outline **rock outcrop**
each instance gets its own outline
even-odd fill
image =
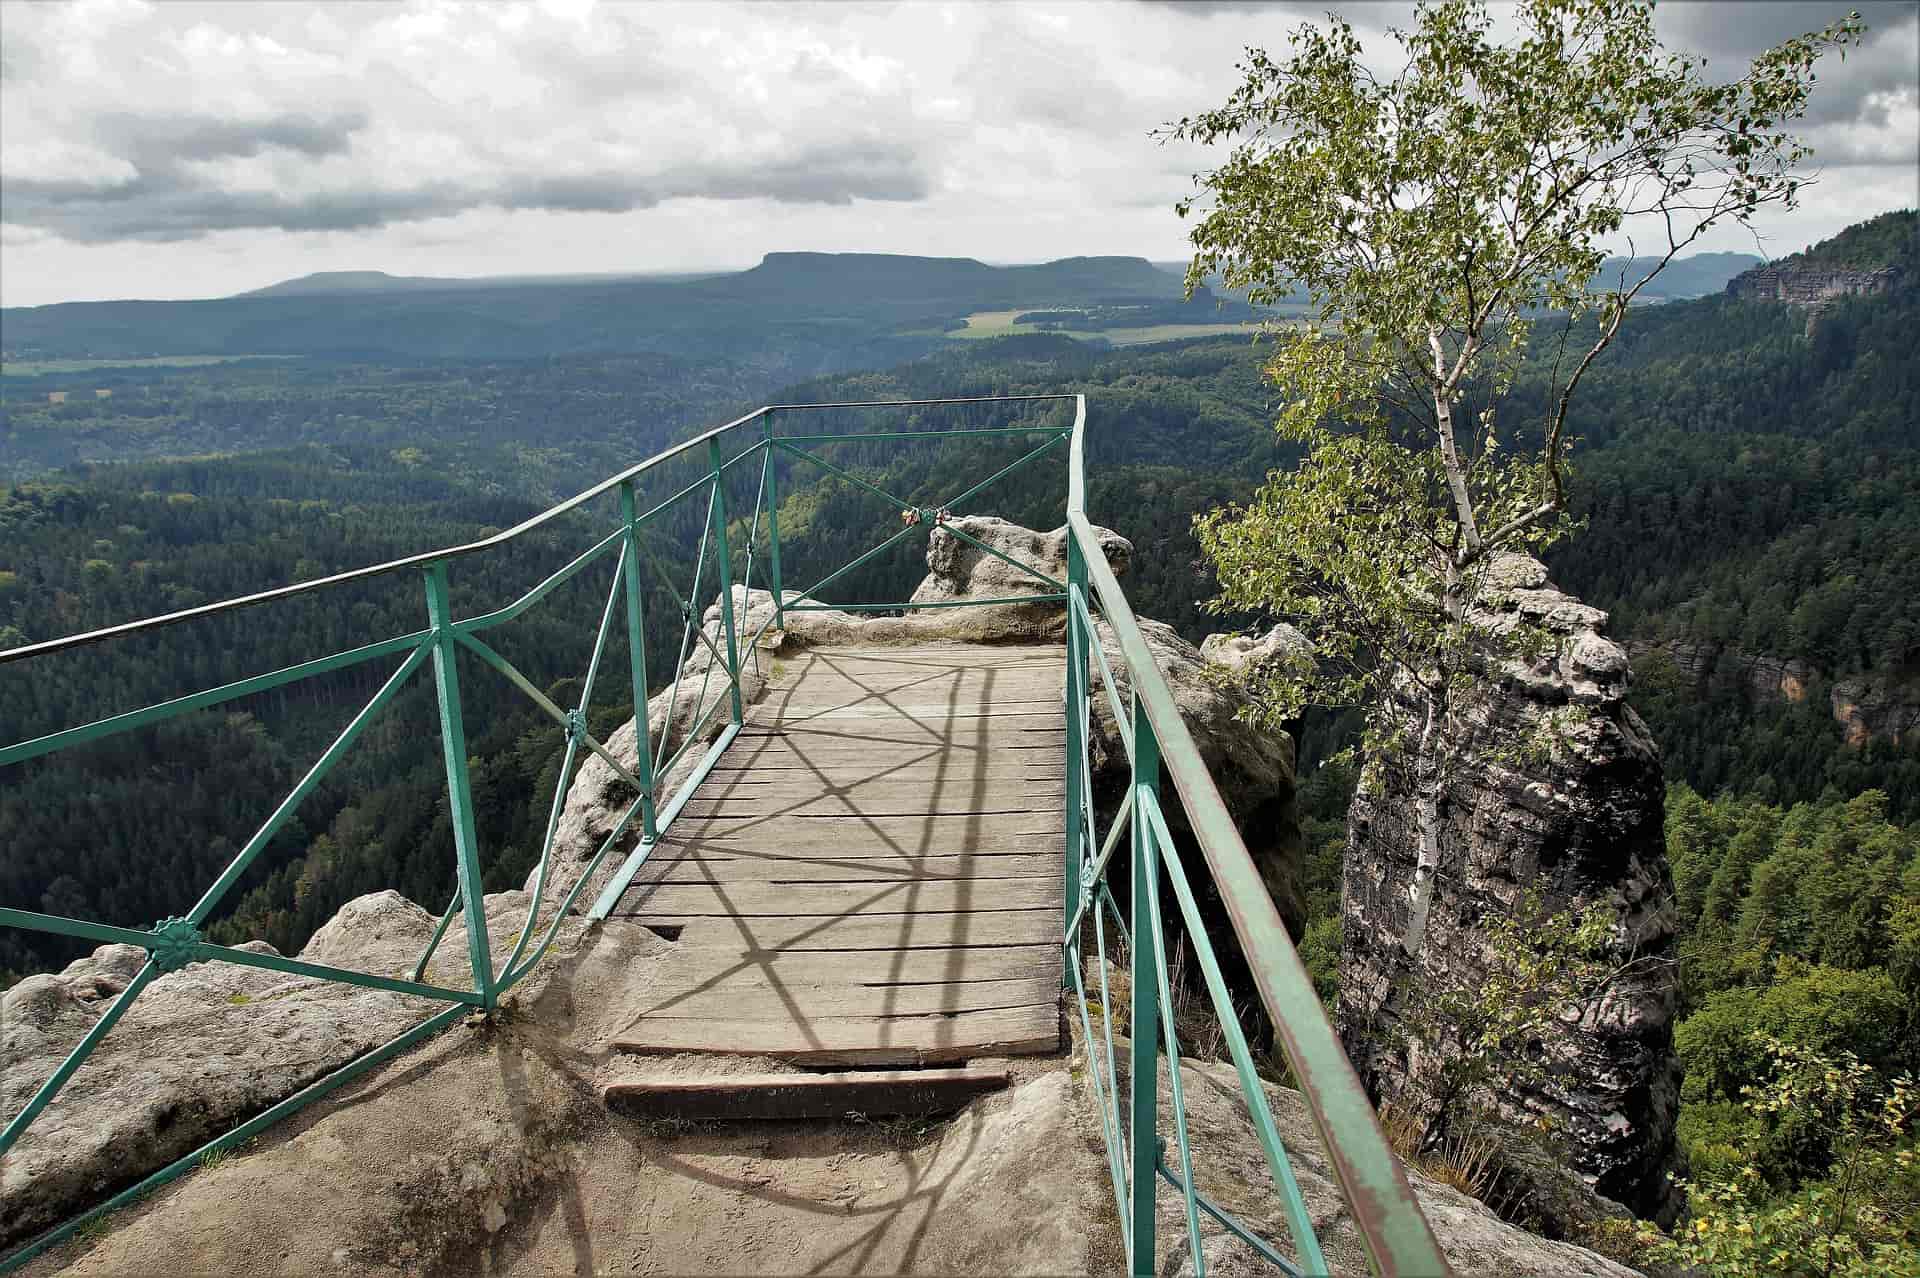
[[[1067,551],[1069,534],[1065,526],[1043,534],[992,516],[964,516],[931,531],[926,556],[928,574],[910,598],[913,603],[942,603],[1056,592],[1058,588],[1009,563],[1008,558],[1029,565],[1062,587],[1068,578]],[[963,623],[971,634],[993,634],[981,626],[1003,627],[1007,638],[1027,641],[1062,638],[1065,632],[1066,610],[1058,604],[1019,604],[941,610],[950,618],[926,613],[925,620],[941,629]],[[1116,576],[1124,575],[1130,566],[1132,546],[1126,539],[1106,529],[1097,529],[1105,559]],[[971,541],[947,531],[956,530]]]
[[[1087,1074],[1065,1058],[1032,1061],[1015,1084],[939,1123],[704,1124],[696,1130],[622,1117],[597,1103],[597,1088],[618,1065],[604,1050],[625,996],[644,1005],[651,958],[669,946],[636,925],[615,923],[571,939],[550,982],[497,1024],[455,1030],[372,1073],[257,1148],[222,1159],[27,1266],[26,1276],[147,1273],[158,1256],[191,1273],[478,1273],[543,1275],[623,1269],[681,1273],[1112,1274],[1125,1263]],[[1185,1059],[1182,1073],[1203,1191],[1284,1248],[1287,1228],[1231,1067]],[[1457,1275],[1502,1278],[1515,1274],[1628,1278],[1630,1273],[1585,1250],[1529,1236],[1465,1196],[1410,1171],[1408,1179]],[[1265,1090],[1334,1273],[1358,1277],[1368,1268],[1300,1097],[1270,1083]],[[1211,1273],[1269,1273],[1269,1264],[1206,1217],[1201,1238]],[[1161,1188],[1156,1273],[1185,1273],[1184,1219],[1176,1193]],[[1162,1123],[1171,1130],[1163,1075]]]
[[[1665,656],[1680,675],[1703,692],[1718,678],[1735,677],[1751,699],[1763,703],[1803,703],[1817,685],[1825,682],[1828,711],[1848,745],[1858,748],[1879,740],[1898,745],[1920,740],[1920,680],[1911,672],[1885,671],[1826,680],[1815,666],[1801,659],[1749,653],[1736,649],[1680,639],[1661,642],[1629,645],[1635,661],[1651,655]]]
[[[1537,659],[1503,661],[1460,719],[1458,758],[1439,798],[1439,848],[1423,930],[1416,925],[1415,888],[1419,876],[1415,763],[1409,750],[1378,761],[1351,808],[1343,896],[1344,925],[1339,1022],[1356,1069],[1386,1099],[1406,1085],[1426,1045],[1407,1041],[1408,1008],[1438,989],[1477,990],[1489,963],[1484,919],[1515,914],[1532,893],[1546,912],[1599,907],[1612,915],[1611,955],[1622,973],[1583,1016],[1564,1015],[1554,1040],[1539,1045],[1550,1070],[1547,1085],[1508,1092],[1503,1105],[1512,1119],[1549,1121],[1569,1146],[1569,1161],[1597,1191],[1645,1214],[1661,1214],[1671,1201],[1666,1172],[1673,1146],[1679,1080],[1671,1027],[1675,1004],[1671,883],[1664,856],[1662,771],[1656,745],[1625,699],[1630,674],[1626,654],[1602,634],[1607,616],[1554,589],[1538,561],[1510,555],[1497,564],[1487,610],[1475,619],[1497,634],[1533,626],[1550,641]]]
[[[1900,281],[1902,273],[1898,267],[1864,270],[1812,265],[1775,264],[1751,269],[1730,280],[1725,291],[1731,296],[1747,300],[1781,302],[1816,309],[1841,297],[1884,294],[1891,291]]]
[[[697,1140],[608,1113],[593,1097],[617,1062],[607,1044],[649,1001],[650,968],[673,944],[619,919],[592,928],[575,918],[497,1021],[452,1032],[370,1075],[257,1149],[219,1161],[31,1266],[29,1272],[124,1272],[162,1254],[195,1271],[550,1272],[612,1256],[683,1270],[847,1268],[889,1272],[1108,1272],[1121,1264],[1088,1082],[1064,1060],[1031,1062],[1018,1084],[935,1129],[826,1124],[805,1136],[746,1129],[706,1132]],[[5,1165],[0,1185],[0,1241],[16,1242],[153,1169],[421,1019],[437,1006],[420,999],[218,964],[194,964],[158,979]],[[1217,665],[1158,623],[1142,622],[1148,646],[1255,849],[1293,847],[1291,743],[1239,725],[1231,685],[1216,672],[1293,650],[1288,636],[1211,646]],[[140,950],[109,945],[58,974],[30,978],[9,991],[0,1028],[0,1103],[15,1109],[140,968]],[[1230,1067],[1182,1062],[1203,1188],[1271,1238],[1286,1232]],[[1529,1236],[1463,1195],[1409,1172],[1416,1193],[1459,1274],[1626,1274],[1590,1252]],[[352,901],[304,947],[302,958],[387,975],[409,975],[435,920],[389,891]],[[994,635],[1029,641],[1057,618],[956,609],[899,619],[796,612],[779,643],[898,642]],[[1364,1273],[1364,1260],[1300,1097],[1270,1085],[1267,1092],[1336,1273]],[[546,885],[555,900],[624,809],[615,772],[596,761],[582,769],[562,818],[562,865]],[[984,563],[942,546],[922,598],[1002,589]],[[713,659],[701,649],[678,696],[663,691],[648,708],[676,745],[694,728],[698,681]],[[511,946],[531,897],[525,890],[485,898],[496,964]],[[1184,1220],[1174,1194],[1162,1195],[1161,1271],[1181,1272]],[[1262,1262],[1208,1220],[1202,1245],[1218,1273]],[[443,941],[427,979],[465,986],[465,931],[457,924]],[[1110,716],[1102,714],[1093,740],[1102,786],[1116,786],[1122,757]],[[974,524],[1001,546],[1023,545],[1044,570],[1051,538]],[[754,633],[772,610],[764,592],[735,592],[741,635]],[[1583,669],[1602,672],[1604,652],[1586,644]],[[632,724],[610,744],[632,758]],[[745,694],[755,696],[761,678],[749,657]],[[1125,542],[1111,539],[1109,561],[1125,564]],[[718,606],[702,619],[718,640]]]
[[[1139,628],[1156,665],[1173,694],[1182,717],[1279,911],[1296,933],[1304,923],[1303,889],[1300,880],[1302,843],[1295,803],[1295,744],[1288,734],[1256,730],[1235,717],[1245,701],[1234,689],[1231,676],[1246,668],[1245,652],[1216,642],[1227,636],[1208,636],[1207,645],[1227,660],[1212,660],[1163,623],[1139,618]],[[1090,742],[1095,796],[1102,827],[1117,809],[1129,779],[1128,763],[1100,666],[1092,663]],[[1095,621],[1113,669],[1115,693],[1122,708],[1131,705],[1131,673],[1121,662],[1117,638],[1105,621]],[[1176,800],[1163,804],[1171,833],[1183,841],[1191,834],[1185,811]],[[1221,952],[1231,954],[1238,946],[1234,941]]]
[[[197,1147],[446,1006],[435,1001],[224,963],[195,963],[155,979],[0,1164],[0,1246],[20,1241]],[[109,944],[55,974],[29,976],[7,991],[0,1007],[0,1113],[15,1115],[138,972],[147,956],[135,946]],[[299,958],[378,975],[408,977],[434,931],[435,917],[391,890],[352,900],[312,937]],[[464,923],[444,937],[426,979],[444,986],[470,988]],[[523,892],[487,897],[490,933],[500,963],[513,943],[528,899]],[[250,942],[239,949],[273,954],[264,942]]]
[[[1727,283],[1727,294],[1743,300],[1778,303],[1798,307],[1806,312],[1805,334],[1811,338],[1822,312],[1841,298],[1887,294],[1900,285],[1905,273],[1899,265],[1866,270],[1788,261],[1750,269]]]
[[[1310,659],[1312,650],[1309,641],[1293,626],[1280,622],[1260,637],[1232,633],[1208,635],[1198,649],[1204,660],[1234,676],[1244,676],[1275,663]]]

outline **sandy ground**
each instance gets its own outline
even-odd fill
[[[254,1145],[202,1169],[29,1265],[28,1274],[379,1274],[396,1273],[583,1274],[1104,1273],[1119,1263],[1112,1198],[1081,1082],[1064,1056],[1016,1063],[1016,1087],[978,1101],[953,1119],[696,1125],[626,1119],[599,1104],[598,1086],[621,1073],[763,1068],[749,1061],[626,1061],[605,1050],[666,944],[643,929],[613,923],[587,933],[491,1026],[457,1027],[260,1138]]]

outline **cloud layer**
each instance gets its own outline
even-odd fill
[[[1245,45],[1275,48],[1320,6],[1212,4],[596,5],[588,1],[236,6],[77,0],[0,5],[0,297],[10,305],[80,296],[206,294],[316,269],[377,266],[407,273],[664,269],[749,263],[771,248],[865,248],[1030,260],[1079,252],[1183,253],[1172,204],[1209,157],[1153,140],[1154,127],[1223,98]],[[1810,130],[1821,157],[1846,183],[1810,199],[1805,239],[1910,196],[1920,95],[1916,90],[1914,8],[1862,5],[1875,30],[1867,47],[1825,73]],[[1815,3],[1661,4],[1658,17],[1669,38],[1730,67],[1777,39],[1837,17]],[[1355,7],[1363,32],[1406,19],[1405,5]]]

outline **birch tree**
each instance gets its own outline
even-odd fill
[[[1649,0],[1526,0],[1501,12],[1511,33],[1500,38],[1484,0],[1432,0],[1417,6],[1411,28],[1390,30],[1400,71],[1385,79],[1371,70],[1352,26],[1338,18],[1297,29],[1283,58],[1250,49],[1226,105],[1171,125],[1165,136],[1228,149],[1177,210],[1194,221],[1188,289],[1213,276],[1259,305],[1307,296],[1308,321],[1279,333],[1266,373],[1280,394],[1279,433],[1306,448],[1297,470],[1273,474],[1249,504],[1201,516],[1197,532],[1221,584],[1217,607],[1291,620],[1315,643],[1315,659],[1270,667],[1256,677],[1257,716],[1278,724],[1312,704],[1372,706],[1363,750],[1416,749],[1422,874],[1438,862],[1438,806],[1461,697],[1498,644],[1472,620],[1503,553],[1537,553],[1568,532],[1569,408],[1583,377],[1616,337],[1646,284],[1709,229],[1797,202],[1809,148],[1795,136],[1823,54],[1858,42],[1857,14],[1764,52],[1736,79],[1716,83],[1702,59],[1661,48]],[[1539,410],[1512,422],[1500,415],[1524,369]],[[1614,244],[1637,269],[1602,269]]]

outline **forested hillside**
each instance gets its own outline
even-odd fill
[[[1829,783],[1842,795],[1881,788],[1902,820],[1920,816],[1920,739],[1885,729],[1852,746],[1834,716],[1849,690],[1871,689],[1897,707],[1920,704],[1920,399],[1920,375],[1910,354],[1920,323],[1920,291],[1910,283],[1887,297],[1853,299],[1825,308],[1809,336],[1803,310],[1716,298],[1638,313],[1610,358],[1594,369],[1575,419],[1587,448],[1578,461],[1576,500],[1588,526],[1553,557],[1561,583],[1615,612],[1615,630],[1640,651],[1641,707],[1679,774],[1708,793],[1727,786],[1786,803],[1818,796]],[[1791,662],[1797,684],[1765,676]]]
[[[1730,794],[1710,802],[1683,784],[1668,795],[1667,845],[1679,900],[1681,1005],[1674,1038],[1684,1071],[1678,1137],[1694,1181],[1745,1184],[1745,1197],[1812,1216],[1849,1201],[1871,1206],[1887,1231],[1909,1248],[1920,1245],[1920,1184],[1906,1160],[1865,1157],[1849,1133],[1863,1076],[1888,1080],[1920,1072],[1920,833],[1889,821],[1885,795],[1877,791],[1781,808]],[[1796,1108],[1755,1105],[1772,1081],[1805,1063],[1823,1067],[1825,1083]]]
[[[1673,773],[1710,792],[1729,786],[1784,803],[1880,788],[1900,820],[1920,815],[1920,735],[1860,734],[1835,719],[1833,693],[1865,685],[1920,706],[1920,376],[1908,352],[1920,323],[1920,290],[1909,285],[1886,297],[1852,299],[1824,310],[1809,337],[1802,310],[1715,297],[1639,310],[1584,385],[1572,425],[1579,435],[1573,503],[1585,528],[1550,556],[1558,583],[1614,613],[1612,630],[1639,654],[1637,704],[1654,727]],[[799,388],[802,398],[935,394],[943,384],[979,390],[1085,389],[1090,395],[1090,473],[1126,485],[1115,465],[1148,461],[1212,479],[1190,495],[1248,491],[1261,472],[1290,458],[1262,425],[1269,412],[1258,378],[1260,349],[1226,338],[1147,351],[1086,354],[1027,340]],[[1138,588],[1191,636],[1224,625],[1198,608],[1212,590],[1183,521],[1200,508],[1123,501],[1102,511],[1130,534],[1143,521],[1152,581]],[[1805,686],[1755,687],[1755,664],[1804,666]],[[1512,431],[1538,403],[1524,380],[1503,415]]]
[[[1192,514],[1241,497],[1293,456],[1275,436],[1259,346],[1230,337],[1113,352],[1044,334],[953,346],[883,371],[839,374],[783,387],[781,363],[645,356],[403,363],[308,360],[110,373],[112,399],[45,405],[41,379],[7,378],[0,463],[16,482],[0,492],[0,635],[11,645],[341,570],[494,530],[750,403],[1086,391],[1090,511],[1136,542],[1129,590],[1138,608],[1195,637],[1239,622],[1203,610],[1213,589],[1190,531]],[[1638,310],[1584,387],[1574,495],[1586,529],[1554,554],[1557,581],[1615,614],[1614,630],[1637,652],[1637,704],[1663,743],[1670,779],[1782,805],[1884,791],[1888,820],[1910,824],[1920,806],[1920,739],[1848,741],[1828,694],[1849,678],[1898,689],[1920,662],[1920,448],[1911,339],[1919,303],[1912,288],[1828,308],[1809,337],[1803,312],[1717,297]],[[385,673],[373,666],[15,770],[0,798],[0,898],[139,926],[178,911]],[[352,894],[391,885],[437,908],[452,883],[429,700],[420,683],[310,802],[236,901],[222,934],[293,946]],[[411,573],[318,602],[255,610],[225,624],[174,628],[99,654],[0,668],[0,737],[9,741],[422,625],[419,580]],[[503,688],[470,725],[491,886],[518,881],[533,854],[559,757],[558,736]],[[788,586],[806,583],[898,529],[897,510],[797,463],[780,471]],[[827,446],[823,453],[906,500],[932,505],[1015,459],[1025,443]],[[600,605],[583,579],[501,635],[502,650],[544,684],[579,677]],[[578,520],[526,540],[483,573],[455,570],[456,603],[467,612],[531,584],[591,536]],[[960,507],[1054,527],[1065,488],[1059,451]],[[917,538],[827,592],[835,600],[904,598],[923,570]],[[1805,663],[1800,700],[1754,686],[1754,660]],[[25,971],[73,952],[24,948],[11,935],[0,968]],[[684,566],[694,540],[687,523],[659,531],[661,556]],[[611,679],[596,694],[597,722],[627,713],[631,694]],[[191,453],[219,456],[58,470],[77,459]],[[1315,787],[1321,819],[1344,806],[1344,785]],[[1337,728],[1315,726],[1302,757],[1322,758]],[[940,425],[996,425],[988,409]],[[651,620],[677,626],[662,596]],[[1524,383],[1506,420],[1523,419]]]
[[[519,521],[556,495],[595,479],[621,445],[607,410],[628,360],[604,368],[479,365],[406,374],[389,366],[195,371],[182,429],[240,421],[267,401],[275,421],[317,433],[357,409],[340,442],[205,460],[81,467],[7,489],[0,507],[0,647],[39,640],[461,542]],[[0,801],[0,895],[60,912],[139,925],[185,908],[391,667],[387,661],[20,766]],[[1110,362],[1066,338],[1022,339],[858,380],[862,397],[991,389],[1011,371],[1082,369],[1092,385],[1113,385],[1112,420],[1093,440],[1092,503],[1163,554],[1142,554],[1136,585],[1145,606],[1199,629],[1205,586],[1192,569],[1189,513],[1244,491],[1246,479],[1278,460],[1244,344]],[[311,799],[234,896],[217,933],[295,948],[346,899],[385,885],[430,902],[452,890],[452,863],[429,682],[418,679]],[[0,734],[12,741],[421,627],[424,618],[418,573],[407,572],[0,671]],[[560,758],[559,733],[491,674],[469,675],[468,731],[489,887],[518,884],[534,857]],[[898,510],[796,461],[780,469],[788,584],[808,584],[898,529]],[[943,502],[1016,459],[1033,440],[831,445],[819,451],[922,504]],[[577,696],[605,579],[588,572],[499,634],[499,649],[563,704]],[[453,570],[456,611],[467,616],[505,602],[594,538],[591,516],[574,517]],[[1066,490],[1063,448],[960,506],[1044,525],[1057,521]],[[924,570],[918,538],[829,591],[829,599],[902,599]],[[649,539],[685,590],[704,505],[696,501]],[[656,679],[669,668],[680,619],[665,590],[648,577],[649,650]],[[28,970],[70,958],[84,947],[9,932],[0,969]],[[632,711],[620,678],[602,678],[592,719],[606,729]],[[743,570],[752,486],[730,485],[737,573]],[[550,432],[538,448],[492,435],[542,409]],[[1002,425],[991,409],[969,409],[921,425]],[[816,382],[781,393],[790,402],[838,395],[846,386]],[[602,669],[625,671],[625,643],[617,628]],[[635,453],[658,449],[668,431],[630,433]],[[846,415],[788,429],[848,429]]]
[[[75,632],[467,541],[533,515],[539,506],[439,474],[426,455],[404,464],[386,450],[344,447],[208,461],[112,467],[0,492],[0,647]],[[0,797],[0,900],[141,927],[188,908],[327,743],[399,663],[384,659],[13,767]],[[416,677],[282,831],[223,911],[222,940],[261,938],[293,950],[347,898],[389,886],[427,902],[452,890],[452,863],[431,678]],[[0,735],[10,742],[423,628],[427,618],[417,569],[0,669]],[[532,795],[554,786],[559,735],[534,707],[476,664],[467,665],[466,724],[490,891],[519,885],[537,849],[544,817]],[[561,585],[545,603],[489,638],[539,686],[572,705],[586,664],[610,565]],[[562,520],[450,571],[454,609],[466,616],[502,605],[597,537],[585,516]],[[0,972],[62,962],[87,948],[12,930],[0,934]],[[604,731],[631,714],[632,692],[619,677],[601,680],[592,721]],[[663,588],[648,591],[650,652],[678,641],[679,619]],[[657,531],[659,554],[680,565],[705,507],[685,512]],[[625,633],[616,631],[604,665],[625,671]],[[510,450],[492,455],[496,473],[515,464]]]
[[[0,396],[0,481],[21,479],[78,462],[124,462],[155,458],[254,452],[303,445],[429,450],[431,461],[408,454],[394,468],[426,466],[444,478],[469,479],[551,502],[629,464],[695,426],[711,425],[736,404],[755,402],[802,370],[773,360],[756,363],[643,355],[526,360],[347,363],[321,360],[249,360],[201,366],[113,367],[90,371],[65,403],[51,403],[48,396],[82,381],[70,372],[6,377]]]

